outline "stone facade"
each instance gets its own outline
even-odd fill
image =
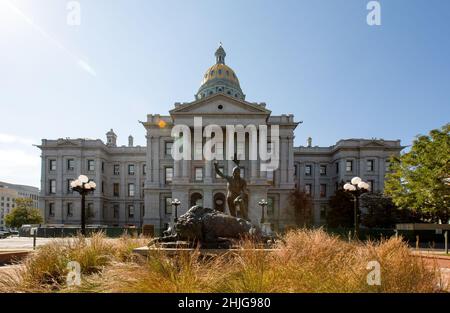
[[[0,182],[0,230],[5,227],[4,222],[4,216],[9,213],[15,206],[15,199],[20,198],[27,198],[32,199],[34,208],[39,208],[39,189],[35,187],[24,185],[11,184],[4,182]]]
[[[338,183],[359,176],[372,184],[374,190],[382,190],[387,159],[393,154],[398,154],[402,148],[399,141],[392,141],[369,139],[355,139],[341,140],[331,147],[312,147],[310,140],[307,146],[294,147],[294,131],[299,124],[292,114],[276,116],[271,114],[265,103],[254,103],[246,101],[234,72],[225,63],[225,54],[221,46],[216,53],[216,64],[205,73],[202,84],[193,102],[177,103],[167,116],[149,114],[142,124],[146,132],[146,147],[133,146],[133,137],[128,138],[128,146],[117,147],[117,136],[111,129],[107,134],[106,145],[101,140],[73,139],[43,140],[39,147],[42,151],[41,205],[46,223],[59,224],[80,224],[80,197],[69,190],[70,180],[83,173],[97,182],[97,190],[87,198],[89,217],[88,222],[92,224],[123,225],[134,225],[153,224],[157,231],[164,229],[173,219],[171,199],[179,199],[178,215],[184,214],[193,204],[201,204],[206,207],[217,208],[225,207],[226,182],[215,175],[213,163],[203,158],[195,159],[196,145],[191,146],[192,160],[174,160],[171,152],[175,141],[170,132],[174,126],[183,125],[194,130],[194,118],[202,117],[202,125],[216,125],[224,131],[226,141],[226,125],[254,125],[279,126],[280,160],[277,169],[272,172],[260,171],[260,160],[248,160],[248,140],[245,145],[245,160],[241,161],[242,174],[248,182],[249,196],[249,216],[252,222],[259,223],[261,216],[261,209],[257,203],[262,199],[269,199],[268,216],[275,229],[282,229],[293,223],[293,211],[288,202],[288,195],[295,187],[310,191],[314,201],[314,223],[321,224],[325,215],[328,199],[334,192]],[[229,152],[225,144],[221,149],[226,159],[217,161],[225,173],[230,174],[235,163],[228,159]]]

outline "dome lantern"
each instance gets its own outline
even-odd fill
[[[226,53],[222,46],[222,44],[221,42],[218,49],[217,49],[215,53],[216,59],[216,64],[225,64],[225,59]]]

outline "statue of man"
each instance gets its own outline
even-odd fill
[[[236,206],[240,206],[239,207],[242,219],[249,220],[248,215],[248,196],[247,185],[246,180],[240,177],[240,168],[238,165],[233,168],[232,176],[228,176],[223,174],[218,167],[217,161],[214,162],[215,171],[219,176],[227,180],[227,202],[230,213],[232,216],[236,217]]]

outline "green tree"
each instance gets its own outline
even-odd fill
[[[16,198],[15,201],[16,206],[10,213],[6,215],[4,219],[5,221],[5,225],[9,227],[19,227],[25,224],[40,224],[43,220],[41,214],[39,210],[33,207],[33,203],[31,199],[25,198]]]
[[[422,135],[416,137],[410,151],[398,157],[391,158],[391,173],[387,174],[387,179],[385,185],[385,193],[392,198],[394,203],[400,208],[405,209],[410,209],[415,213],[422,216],[432,222],[438,222],[440,219],[444,224],[449,220],[450,214],[450,204],[449,200],[450,192],[450,124],[446,124],[440,129],[431,130],[428,136]]]
[[[288,201],[291,206],[294,210],[295,221],[296,225],[301,226],[307,226],[311,225],[312,221],[312,200],[309,194],[306,193],[306,192],[295,189],[289,195]]]
[[[365,209],[361,219],[362,226],[363,225],[370,228],[391,228],[395,227],[395,224],[400,223],[415,222],[419,220],[410,210],[400,210],[393,202],[391,198],[387,197],[380,193],[367,193],[361,196],[361,208]]]
[[[326,222],[327,226],[332,228],[339,227],[354,227],[354,206],[353,199],[351,194],[343,190],[343,186],[344,182],[341,182],[339,187],[336,191],[334,195],[330,197],[329,204],[329,209],[326,216]],[[360,213],[358,210],[358,216]]]

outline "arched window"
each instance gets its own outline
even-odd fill
[[[196,192],[192,194],[190,198],[190,206],[198,205],[201,206],[203,205],[203,197],[200,193]]]

